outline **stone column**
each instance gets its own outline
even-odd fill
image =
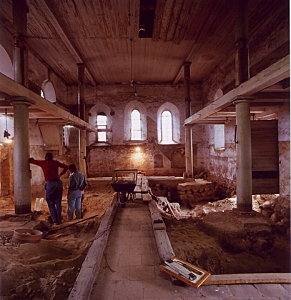
[[[252,164],[251,141],[251,134],[250,111],[250,104],[253,100],[251,98],[241,97],[237,97],[237,99],[233,102],[236,106],[236,143],[237,165],[236,169],[237,181],[237,207],[235,211],[246,213],[252,211]]]
[[[29,106],[34,103],[33,101],[28,99],[24,97],[13,97],[10,102],[14,108],[14,191],[15,213],[18,214],[26,214],[31,213],[31,187],[30,183],[29,146]]]
[[[187,177],[193,177],[193,155],[192,134],[192,127],[190,126],[186,126],[185,129],[185,149],[186,167],[186,171]],[[190,68],[191,62],[184,62],[184,75],[185,97],[185,114],[186,118],[190,117],[191,113],[191,109],[190,88]]]
[[[84,75],[85,67],[83,63],[79,63],[77,64],[78,68],[78,117],[82,119],[83,120],[85,120],[85,111],[84,90]],[[79,171],[83,173],[86,177],[87,175],[86,160],[86,130],[82,129],[79,129]]]
[[[252,210],[252,160],[251,141],[250,104],[252,100],[250,97],[238,96],[236,100],[233,102],[236,106],[237,146],[237,183],[236,181],[237,189],[237,208],[234,210],[240,213],[251,212]],[[248,0],[238,0],[236,3],[236,21],[235,34],[236,42],[235,65],[235,83],[236,87],[240,85],[250,78],[249,65],[248,36]]]
[[[29,106],[34,102],[25,97],[13,97],[11,100],[14,110],[14,191],[15,213],[18,214],[24,214],[31,213],[31,195],[30,176],[29,153]],[[27,40],[27,18],[28,8],[26,4],[26,0],[12,0],[13,25],[15,32],[13,33],[14,45],[13,58],[14,80],[20,84],[26,87],[28,86],[28,60],[26,38]]]

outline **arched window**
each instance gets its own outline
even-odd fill
[[[131,140],[141,140],[141,115],[139,111],[135,109],[134,109],[131,114]]]
[[[224,150],[225,148],[225,125],[223,124],[216,124],[218,125],[214,125],[214,146],[216,150]]]
[[[55,90],[52,83],[48,80],[45,80],[42,85],[41,90],[41,96],[52,103],[56,103],[56,97]]]
[[[173,104],[168,102],[166,102],[158,109],[157,116],[157,127],[158,143],[163,144],[174,144],[179,143],[181,142],[180,133],[180,120],[179,111],[177,107]]]
[[[13,79],[13,67],[12,62],[8,54],[2,45],[0,43],[0,72],[7,76],[8,77],[12,79]]]
[[[171,143],[173,142],[172,135],[172,115],[170,111],[164,111],[162,114],[162,139],[161,143],[165,143],[166,144]]]
[[[147,137],[147,111],[144,105],[138,101],[134,100],[128,103],[124,109],[124,137],[123,135],[124,141],[131,143],[131,140],[134,144],[136,142],[141,143],[142,141],[146,141]]]
[[[113,120],[111,112],[111,108],[106,105],[99,100],[90,110],[88,114],[89,117],[87,122],[95,128],[97,132],[92,132],[88,131],[86,136],[87,140],[87,145],[98,146],[104,146],[104,144],[109,144],[113,143],[112,132],[112,126]]]
[[[101,112],[102,113],[98,113],[97,118],[97,122],[98,138],[98,142],[107,142],[107,117],[105,113]]]

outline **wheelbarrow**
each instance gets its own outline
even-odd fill
[[[131,169],[127,170],[114,170],[114,173],[112,179],[111,185],[115,192],[117,192],[117,199],[119,202],[121,207],[125,207],[126,206],[126,202],[132,197],[133,192],[136,186],[137,178],[137,173],[138,173],[137,169]]]

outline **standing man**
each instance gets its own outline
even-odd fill
[[[68,165],[62,163],[53,159],[52,153],[48,152],[45,156],[45,160],[35,160],[33,157],[29,158],[29,162],[33,164],[37,165],[41,167],[43,171],[45,179],[45,193],[46,199],[52,220],[53,223],[58,225],[61,224],[61,215],[62,209],[61,202],[62,198],[63,186],[62,182],[59,178],[66,173],[68,169]],[[59,174],[59,168],[63,169]]]
[[[78,171],[75,165],[76,164],[70,164],[69,167],[70,174],[68,186],[67,201],[67,209],[68,221],[71,221],[73,219],[74,211],[76,214],[76,218],[81,220],[82,216],[82,192],[86,186],[87,184],[85,177],[82,173]]]

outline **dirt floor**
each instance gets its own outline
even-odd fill
[[[98,229],[101,219],[107,208],[112,203],[114,192],[107,180],[93,183],[85,192],[84,207],[84,216],[83,220],[66,221],[66,199],[63,197],[63,224],[52,226],[48,221],[49,215],[46,202],[42,204],[40,213],[35,213],[34,221],[29,217],[17,217],[13,215],[14,209],[12,198],[0,198],[1,213],[0,226],[0,243],[1,291],[0,295],[2,300],[15,299],[15,300],[28,299],[40,300],[49,299],[62,300],[67,299],[92,241]],[[262,253],[255,254],[248,251],[237,253],[233,253],[222,248],[215,236],[204,232],[199,224],[199,219],[203,219],[205,215],[230,209],[234,206],[235,199],[225,199],[217,202],[201,205],[196,209],[201,212],[200,217],[190,220],[177,220],[166,218],[167,231],[174,251],[177,257],[197,265],[213,274],[256,273],[290,272],[290,243],[286,236],[278,232],[274,232],[274,244],[272,249],[267,249]],[[39,243],[16,243],[11,240],[13,230],[18,228],[35,228],[47,234]],[[4,218],[10,214],[10,218]]]

